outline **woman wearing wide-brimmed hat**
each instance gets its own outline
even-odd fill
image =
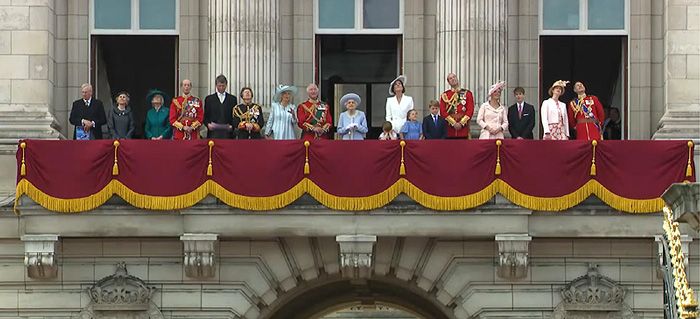
[[[292,102],[293,95],[297,92],[296,87],[287,85],[279,85],[276,89],[271,108],[271,112],[264,130],[265,137],[269,139],[282,140],[296,139],[296,135],[294,128],[297,122],[296,111],[295,106]]]
[[[169,107],[164,102],[170,100],[165,93],[157,89],[153,89],[147,94],[146,101],[151,106],[147,113],[145,123],[145,138],[153,140],[171,139],[172,135],[172,128],[169,122]]]
[[[478,113],[477,120],[478,125],[482,128],[479,139],[504,139],[504,133],[508,128],[509,122],[508,124],[507,110],[500,101],[501,93],[505,85],[505,81],[500,81],[491,86],[488,93],[488,101],[481,105]]]
[[[337,131],[341,140],[364,140],[368,129],[365,113],[356,109],[361,103],[361,99],[356,93],[347,93],[340,100],[340,104],[344,106],[347,110],[340,114]]]
[[[389,92],[391,96],[387,98],[386,107],[386,121],[392,122],[392,129],[398,134],[401,130],[403,125],[406,121],[406,118],[408,111],[414,109],[414,103],[412,97],[405,95],[405,90],[406,78],[404,75],[400,75],[390,83]]]
[[[551,97],[543,102],[541,108],[541,119],[544,133],[543,140],[568,140],[569,134],[568,116],[565,104],[558,99],[564,94],[566,85],[569,83],[568,81],[558,80],[549,88],[549,94]]]

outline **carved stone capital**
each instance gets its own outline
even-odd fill
[[[183,234],[180,238],[184,245],[184,260],[185,272],[188,277],[195,278],[210,278],[215,276],[216,267],[215,252],[215,244],[218,240],[218,234]]]
[[[341,272],[345,278],[369,278],[371,273],[373,249],[377,240],[377,236],[367,235],[340,235],[335,237],[339,245],[340,251]]]
[[[28,277],[36,279],[50,279],[56,277],[58,268],[56,260],[56,244],[58,241],[59,236],[52,234],[43,234],[41,235],[23,235],[21,238],[25,245],[25,255],[24,262],[27,269]]]
[[[532,237],[527,234],[500,234],[495,236],[495,239],[498,245],[499,257],[499,263],[497,267],[497,272],[499,277],[507,279],[520,279],[527,276],[529,261],[529,244],[532,239]]]

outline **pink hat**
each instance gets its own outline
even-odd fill
[[[506,84],[505,81],[499,81],[491,86],[489,89],[488,94],[490,96],[497,91],[502,91]]]

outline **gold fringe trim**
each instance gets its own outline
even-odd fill
[[[404,178],[398,180],[388,188],[380,193],[364,197],[346,197],[333,195],[323,190],[311,180],[304,178],[289,190],[277,195],[260,197],[246,196],[230,192],[214,181],[208,180],[196,189],[188,193],[174,196],[155,196],[136,193],[117,180],[113,180],[97,193],[82,198],[66,199],[57,198],[44,193],[24,178],[16,186],[15,212],[21,195],[26,195],[41,206],[51,211],[69,213],[93,210],[103,204],[116,194],[134,207],[153,210],[176,210],[193,206],[211,194],[227,205],[235,208],[258,211],[279,209],[285,207],[307,193],[327,208],[336,210],[361,211],[376,209],[385,206],[403,192],[421,205],[430,209],[442,211],[465,210],[481,206],[499,193],[516,205],[529,209],[543,211],[563,211],[579,204],[591,195],[595,195],[612,208],[625,212],[636,213],[651,213],[660,211],[664,206],[663,200],[659,198],[641,200],[625,198],[612,193],[597,181],[591,180],[572,193],[557,197],[538,197],[525,194],[517,190],[501,179],[497,179],[483,189],[475,193],[456,197],[446,197],[430,194],[420,189]]]
[[[594,139],[591,143],[592,145],[592,161],[590,169],[590,176],[596,176],[597,172],[595,160],[596,156],[596,147],[598,142],[595,140]]]
[[[119,174],[118,163],[117,153],[119,145],[120,145],[119,141],[115,140],[113,143],[114,147],[114,162],[112,170],[112,174],[113,176],[117,176]]]
[[[20,176],[26,176],[26,172],[25,155],[26,142],[21,142],[20,145],[21,151],[22,149],[22,155],[20,171]]]
[[[688,177],[692,177],[693,173],[692,162],[692,155],[693,143],[692,141],[688,141],[687,143],[688,147],[688,159],[685,176]]]

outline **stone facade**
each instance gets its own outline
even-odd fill
[[[0,318],[290,318],[279,313],[313,303],[329,309],[349,302],[348,296],[330,291],[348,291],[365,304],[393,304],[429,318],[547,318],[559,316],[571,306],[561,290],[605,277],[606,288],[624,289],[624,297],[615,305],[623,318],[662,318],[662,290],[655,239],[662,231],[659,215],[627,215],[614,211],[593,199],[563,214],[527,211],[498,198],[471,212],[436,213],[399,198],[387,208],[358,214],[329,211],[304,198],[285,211],[249,214],[206,201],[188,210],[158,213],[135,210],[116,199],[96,211],[70,216],[48,212],[26,201],[20,201],[21,214],[15,215],[9,206],[14,199],[16,141],[20,138],[62,138],[69,135],[68,115],[70,102],[78,97],[80,84],[91,81],[90,0],[0,0],[0,285]],[[539,0],[477,1],[439,0],[403,0],[404,13],[402,72],[410,78],[407,87],[419,111],[446,86],[444,73],[457,70],[464,84],[483,99],[485,88],[499,78],[524,87],[534,105],[539,89]],[[179,0],[178,77],[194,80],[193,94],[202,96],[213,90],[213,77],[222,72],[228,75],[232,93],[244,85],[254,85],[261,102],[269,104],[272,86],[283,83],[304,87],[315,79],[314,0],[265,0],[255,4],[275,9],[279,18],[248,11],[244,1]],[[630,139],[692,139],[700,143],[700,16],[700,2],[685,0],[630,0],[628,118]],[[114,279],[123,262],[133,283],[152,287],[147,300],[120,308],[96,310],[89,293],[104,278]],[[700,243],[696,230],[686,229],[689,272],[692,287],[700,287]],[[457,18],[470,21],[471,4],[493,14],[473,17],[475,24],[455,25],[442,13],[451,8],[459,8]],[[257,31],[245,20],[233,19],[243,14],[264,26],[263,42],[240,42]],[[448,50],[445,45],[455,42],[473,46],[473,51]],[[236,72],[251,58],[263,67]],[[478,63],[477,54],[489,56],[485,64],[473,70],[469,65]],[[596,305],[582,309],[598,316]]]

